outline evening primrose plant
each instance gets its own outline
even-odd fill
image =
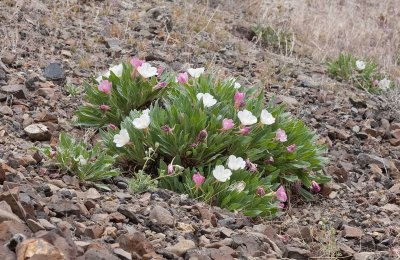
[[[274,214],[284,201],[278,199],[277,190],[281,183],[300,183],[300,193],[306,197],[310,197],[316,186],[330,180],[319,173],[326,160],[323,156],[326,148],[315,144],[317,136],[300,121],[284,111],[283,106],[276,106],[272,103],[264,104],[263,92],[256,88],[245,88],[233,79],[220,81],[203,74],[205,69],[191,69],[186,72],[178,74],[169,91],[162,97],[145,109],[132,111],[120,124],[120,128],[114,127],[101,131],[104,143],[111,154],[117,154],[120,160],[141,167],[145,164],[146,152],[151,149],[157,152],[153,159],[153,165],[145,169],[151,175],[158,175],[160,185],[179,192],[184,192],[194,197],[234,210],[241,210],[250,216]],[[262,198],[260,204],[251,204],[252,199],[259,202],[257,192],[269,194],[266,198]],[[233,193],[229,187],[250,187],[244,192]],[[184,169],[177,174],[175,168]],[[236,197],[225,198],[234,194]],[[264,208],[259,205],[267,203]],[[163,165],[168,167],[162,171]],[[238,207],[235,203],[243,205]],[[226,162],[226,166],[220,162]]]
[[[119,125],[122,120],[134,109],[139,109],[147,107],[152,101],[161,96],[166,90],[171,79],[168,73],[163,73],[163,69],[154,67],[150,64],[136,58],[133,58],[129,64],[120,64],[109,69],[108,72],[89,83],[85,83],[86,104],[80,107],[76,113],[77,119],[76,124],[81,126],[92,127],[101,127],[109,125]]]

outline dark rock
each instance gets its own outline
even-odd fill
[[[56,81],[60,81],[65,80],[65,74],[64,70],[60,64],[58,63],[51,63],[45,68],[44,73],[44,77],[48,80]]]
[[[119,207],[118,212],[119,212],[128,218],[132,223],[137,224],[140,222],[136,214],[136,208],[131,205],[128,205],[124,204]]]
[[[287,258],[299,260],[308,260],[311,254],[311,252],[307,250],[295,247],[289,246],[287,248]]]
[[[6,95],[11,95],[15,98],[20,99],[27,99],[27,91],[25,87],[26,86],[20,85],[5,85],[7,86],[3,86],[0,88],[0,92],[2,92]]]
[[[64,201],[60,200],[59,202],[48,205],[47,207],[54,212],[59,216],[63,217],[67,215],[69,216],[72,215],[80,215],[80,210],[78,206],[72,202],[68,201]]]

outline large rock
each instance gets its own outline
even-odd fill
[[[64,260],[66,259],[63,253],[58,249],[49,243],[42,239],[33,238],[35,239],[29,239],[24,241],[18,246],[16,251],[17,255],[17,259],[26,260],[24,259],[47,260]]]
[[[3,209],[0,209],[0,223],[4,222],[5,221],[14,221],[22,223],[22,221],[18,216],[11,212],[7,211]]]
[[[27,92],[25,86],[21,85],[5,85],[7,86],[3,86],[0,88],[0,92],[2,92],[7,95],[11,95],[15,98],[20,99],[27,99]]]
[[[46,141],[50,140],[51,136],[52,135],[49,133],[48,129],[45,125],[41,124],[32,124],[24,128],[25,133],[26,133],[31,140],[36,141]]]

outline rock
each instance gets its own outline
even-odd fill
[[[131,205],[128,205],[124,204],[119,207],[118,212],[119,212],[123,215],[127,217],[132,223],[137,224],[140,222],[136,214],[136,212],[137,208],[135,206]]]
[[[88,189],[84,194],[84,198],[87,199],[91,199],[95,200],[101,198],[101,194],[96,190],[98,189],[92,188]]]
[[[400,129],[396,129],[392,131],[391,132],[391,136],[396,139],[400,139]]]
[[[132,258],[131,254],[128,252],[120,248],[117,248],[113,250],[113,253],[118,256],[119,259],[124,260],[131,260]]]
[[[121,248],[126,251],[131,253],[135,253],[139,255],[140,256],[142,256],[146,254],[154,252],[154,248],[150,242],[142,233],[136,232],[132,234],[127,234],[121,235],[118,239],[118,244],[119,242]]]
[[[27,99],[26,88],[22,85],[5,85],[7,86],[3,86],[0,88],[0,92],[2,92],[7,95],[11,95],[15,98],[20,99]]]
[[[7,52],[1,57],[1,60],[4,64],[8,65],[12,65],[15,61],[17,57],[18,56],[14,53]]]
[[[351,135],[349,134],[344,130],[340,129],[333,128],[328,131],[328,135],[331,140],[339,139],[340,140],[345,140],[349,139]]]
[[[1,223],[0,224],[0,244],[4,244],[15,236],[17,235],[21,235],[25,237],[30,237],[31,233],[30,229],[24,224],[20,222],[14,221],[5,221]]]
[[[179,256],[183,256],[187,251],[196,247],[196,244],[191,240],[190,240],[185,239],[181,240],[177,243],[175,245],[169,246],[165,249]]]
[[[103,201],[105,202],[101,202],[101,206],[104,211],[108,213],[113,213],[117,212],[118,209],[120,205],[115,201]]]
[[[122,48],[120,47],[121,43],[117,38],[108,38],[110,39],[106,39],[106,45],[108,49],[109,49],[112,54],[119,56],[121,54]]]
[[[358,161],[361,166],[364,166],[370,164],[375,164],[379,166],[380,168],[385,169],[392,169],[393,167],[394,166],[390,160],[374,155],[364,153],[360,153],[357,158]]]
[[[12,109],[8,106],[1,106],[0,109],[0,114],[5,115],[12,116],[13,114],[13,113]]]
[[[87,250],[84,255],[78,258],[77,260],[119,260],[121,259],[111,254],[106,250],[104,249],[92,248],[88,250]]]
[[[285,249],[287,249],[287,255],[286,257],[291,259],[302,260],[308,260],[311,254],[311,252],[307,250],[295,247],[289,246]]]
[[[155,221],[160,224],[164,225],[173,226],[174,224],[174,219],[172,215],[168,210],[163,208],[163,207],[156,205],[151,211],[149,217],[151,220]]]
[[[296,107],[299,103],[295,98],[288,96],[281,95],[277,95],[275,102],[276,103],[278,104],[283,103],[287,105],[292,107]]]
[[[348,256],[352,257],[355,252],[351,247],[343,243],[338,243],[337,245],[339,249],[342,254],[342,256]]]
[[[24,128],[25,133],[26,133],[31,140],[36,141],[46,141],[50,140],[51,136],[46,126],[42,124],[32,124]]]
[[[393,213],[397,212],[400,213],[400,207],[394,204],[388,204],[390,203],[386,204],[382,207],[381,207],[383,211],[390,212],[388,213]]]
[[[65,201],[60,200],[59,202],[48,205],[47,207],[54,212],[59,216],[63,217],[67,215],[80,215],[80,210],[78,206],[72,202],[63,200]]]
[[[11,208],[13,213],[17,215],[20,219],[26,219],[27,215],[27,214],[23,206],[19,200],[19,187],[15,187],[11,189],[4,192],[0,193],[0,201],[5,201]]]
[[[26,223],[31,230],[35,233],[41,230],[42,230],[46,229],[38,222],[32,219],[28,219],[26,222]]]
[[[101,237],[104,231],[104,226],[95,224],[97,225],[93,225],[86,228],[84,232],[84,235],[93,239],[96,239]]]
[[[37,94],[40,96],[51,99],[53,98],[55,94],[55,90],[52,88],[41,88],[37,90]]]
[[[64,260],[65,258],[62,252],[55,247],[49,243],[42,239],[38,239],[29,239],[22,242],[17,248],[17,259],[23,259],[48,260],[50,259],[55,260]]]
[[[4,246],[0,246],[0,259],[5,260],[16,260],[16,256],[14,252],[12,251],[7,247],[3,245]]]
[[[45,68],[44,73],[44,77],[48,80],[56,81],[60,81],[65,80],[65,74],[64,70],[60,64],[58,63],[51,63]]]
[[[51,230],[56,228],[57,227],[48,221],[49,220],[43,219],[38,219],[38,221],[42,227],[43,226],[46,230]]]
[[[289,228],[286,232],[287,235],[294,238],[299,238],[303,240],[308,243],[313,241],[313,239],[310,228],[308,227],[292,227],[294,228]]]
[[[349,225],[344,225],[343,228],[342,232],[342,236],[348,238],[358,238],[362,237],[364,233],[363,232],[360,228],[348,226]]]
[[[56,248],[64,255],[66,259],[76,259],[77,253],[77,248],[72,238],[72,235],[70,230],[65,229],[61,230],[59,229],[54,229],[56,230],[48,231],[40,231],[35,234],[36,238],[42,239],[53,245]]]
[[[359,253],[355,253],[353,256],[353,260],[372,260],[376,259],[375,257],[375,253],[373,252],[361,252]]]
[[[22,221],[18,216],[11,212],[0,208],[0,223],[4,222],[5,221],[14,221],[22,223]]]

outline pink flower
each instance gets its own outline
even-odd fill
[[[168,175],[172,175],[174,171],[173,164],[172,165],[173,159],[171,162],[167,167],[167,171]]]
[[[283,208],[284,208],[285,204],[283,202],[279,202],[281,203],[278,203],[278,207]]]
[[[167,82],[161,81],[163,82],[159,82],[154,89],[156,89],[163,88],[167,86]]]
[[[158,66],[157,73],[157,77],[160,77],[164,70],[164,69],[161,65],[159,68]]]
[[[312,183],[311,187],[314,192],[320,192],[321,189],[319,185],[316,181],[312,181]]]
[[[107,105],[103,105],[105,104],[99,106],[99,108],[100,110],[107,111],[111,109],[111,107]]]
[[[251,130],[251,128],[249,127],[243,127],[245,128],[241,128],[239,131],[240,134],[245,135],[249,134]]]
[[[50,151],[50,157],[53,158],[56,156],[57,152],[55,150],[51,150],[53,151]]]
[[[162,127],[161,125],[161,128],[164,132],[168,134],[172,133],[173,129],[171,128],[167,125],[163,125]]]
[[[280,186],[276,192],[276,196],[279,201],[283,202],[287,201],[287,195],[283,186]]]
[[[130,62],[132,66],[134,66],[136,68],[140,67],[144,62],[145,64],[145,61],[143,60],[141,60],[137,58],[132,58]]]
[[[188,82],[188,73],[186,72],[182,73],[179,73],[176,80],[178,80],[176,81],[182,84],[184,84]]]
[[[107,125],[109,126],[108,127],[113,130],[116,130],[117,128],[117,126],[111,123]]]
[[[222,130],[225,131],[232,129],[234,127],[234,123],[232,119],[229,119],[225,118],[224,120],[223,118],[222,126]]]
[[[246,161],[246,168],[251,172],[256,172],[257,170],[257,164],[252,163],[248,158]]]
[[[280,141],[280,142],[284,142],[287,141],[287,136],[284,130],[280,129],[278,129],[276,133],[276,139]]]
[[[203,177],[199,172],[197,172],[192,176],[192,180],[196,183],[195,184],[198,188],[203,182],[204,184],[205,179],[204,175]]]
[[[98,86],[98,90],[109,95],[111,95],[111,90],[112,84],[111,82],[107,80],[103,80]]]
[[[287,149],[288,152],[291,153],[295,152],[296,148],[297,148],[296,145],[297,144],[292,144],[288,146]]]
[[[256,195],[263,196],[266,194],[264,188],[262,187],[258,187],[256,193],[258,194]]]
[[[236,92],[234,96],[234,105],[236,109],[238,109],[244,106],[245,104],[244,100],[245,96],[245,93],[241,92]]]

